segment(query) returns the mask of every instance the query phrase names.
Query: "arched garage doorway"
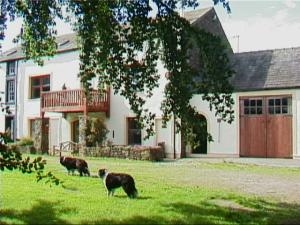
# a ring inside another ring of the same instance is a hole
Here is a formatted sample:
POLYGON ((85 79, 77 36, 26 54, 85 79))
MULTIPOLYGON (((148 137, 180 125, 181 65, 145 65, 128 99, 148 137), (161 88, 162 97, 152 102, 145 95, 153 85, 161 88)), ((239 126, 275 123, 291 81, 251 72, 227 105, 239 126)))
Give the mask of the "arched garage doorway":
POLYGON ((201 114, 198 114, 198 118, 201 122, 201 127, 198 127, 194 126, 193 128, 193 132, 196 137, 197 142, 196 143, 191 145, 191 148, 192 154, 207 154, 207 133, 203 132, 204 131, 208 132, 207 131, 207 120, 205 116, 201 114))

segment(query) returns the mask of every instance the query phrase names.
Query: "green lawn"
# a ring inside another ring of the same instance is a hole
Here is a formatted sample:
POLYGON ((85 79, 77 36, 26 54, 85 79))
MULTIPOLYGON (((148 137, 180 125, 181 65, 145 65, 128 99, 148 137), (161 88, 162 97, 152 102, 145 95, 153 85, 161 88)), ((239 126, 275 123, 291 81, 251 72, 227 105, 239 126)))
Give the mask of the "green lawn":
MULTIPOLYGON (((44 156, 47 160, 47 170, 51 170, 57 176, 64 181, 66 188, 58 187, 36 182, 34 174, 24 175, 17 171, 10 171, 0 172, 1 177, 0 202, 0 223, 9 224, 274 224, 291 223, 298 224, 300 220, 300 205, 278 203, 268 198, 263 199, 232 192, 223 187, 199 185, 191 180, 197 175, 197 171, 213 169, 228 170, 240 170, 240 166, 232 165, 216 165, 216 169, 211 165, 203 163, 195 164, 184 164, 169 162, 159 163, 124 160, 87 158, 92 175, 96 175, 98 168, 105 167, 115 172, 128 172, 135 178, 139 195, 139 199, 128 199, 122 188, 116 192, 115 197, 107 197, 103 183, 99 178, 93 177, 68 176, 66 170, 59 164, 58 157, 52 157, 44 156), (181 179, 189 174, 189 179, 181 179), (239 207, 228 207, 228 205, 236 205, 239 207)), ((249 167, 250 171, 257 168, 249 167)), ((286 169, 282 169, 287 173, 286 169)))

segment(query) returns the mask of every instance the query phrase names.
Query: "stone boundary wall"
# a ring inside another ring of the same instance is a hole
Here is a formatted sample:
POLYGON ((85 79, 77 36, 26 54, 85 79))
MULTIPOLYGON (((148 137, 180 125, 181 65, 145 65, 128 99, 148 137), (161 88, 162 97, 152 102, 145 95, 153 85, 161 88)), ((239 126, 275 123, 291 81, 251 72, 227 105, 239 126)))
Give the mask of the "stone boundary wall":
POLYGON ((91 157, 108 157, 119 158, 128 159, 143 160, 158 161, 162 161, 164 157, 164 149, 160 146, 113 146, 109 147, 84 147, 83 150, 84 156, 91 157))
POLYGON ((20 153, 25 154, 36 154, 37 152, 36 148, 33 146, 22 146, 16 145, 16 151, 17 149, 20 153))

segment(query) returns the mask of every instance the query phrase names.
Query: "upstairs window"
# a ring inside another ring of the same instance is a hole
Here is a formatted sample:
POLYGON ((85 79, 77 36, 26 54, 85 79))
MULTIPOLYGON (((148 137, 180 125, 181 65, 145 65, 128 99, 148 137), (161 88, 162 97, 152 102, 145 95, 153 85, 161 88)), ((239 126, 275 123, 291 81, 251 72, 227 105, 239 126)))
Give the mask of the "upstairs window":
POLYGON ((31 77, 30 80, 30 98, 33 99, 40 98, 41 92, 44 91, 42 92, 50 91, 50 75, 44 75, 42 76, 31 77))
POLYGON ((7 62, 6 80, 6 89, 5 87, 6 95, 5 93, 6 102, 11 104, 15 102, 15 84, 16 66, 16 61, 9 61, 11 62, 7 62))
POLYGON ((13 103, 15 100, 15 80, 7 80, 6 83, 6 102, 9 103, 13 103))
POLYGON ((11 62, 7 62, 7 76, 15 76, 16 72, 16 62, 14 61, 9 61, 11 62))

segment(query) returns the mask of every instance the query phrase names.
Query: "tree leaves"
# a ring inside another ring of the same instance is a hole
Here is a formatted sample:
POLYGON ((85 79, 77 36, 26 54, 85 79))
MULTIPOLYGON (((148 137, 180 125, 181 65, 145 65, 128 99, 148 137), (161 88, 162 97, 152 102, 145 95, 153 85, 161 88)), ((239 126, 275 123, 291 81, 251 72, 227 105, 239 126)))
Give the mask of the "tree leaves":
MULTIPOLYGON (((104 89, 111 85, 116 95, 118 93, 128 100, 141 125, 147 132, 146 138, 154 134, 154 119, 156 115, 145 107, 146 102, 152 95, 158 84, 161 75, 158 70, 158 63, 162 62, 170 75, 164 93, 164 99, 161 105, 164 123, 175 117, 178 130, 185 128, 184 134, 188 136, 195 126, 203 127, 197 118, 198 113, 194 107, 190 105, 191 98, 196 94, 201 94, 203 100, 209 102, 210 109, 215 111, 215 116, 230 123, 233 119, 233 100, 231 96, 232 88, 228 80, 233 74, 226 51, 221 39, 194 27, 178 14, 178 10, 188 7, 198 7, 198 1, 194 0, 134 0, 93 0, 89 1, 71 0, 17 0, 12 8, 1 8, 4 13, 4 18, 0 17, 0 31, 5 28, 5 21, 7 9, 12 15, 16 14, 24 18, 23 33, 20 37, 27 59, 31 58, 41 66, 45 56, 54 56, 57 47, 54 40, 56 34, 55 23, 55 17, 70 19, 62 14, 63 7, 74 19, 73 29, 77 32, 80 55, 80 69, 79 74, 88 94, 91 79, 97 76, 99 83, 99 88, 104 89), (191 51, 195 51, 196 59, 202 68, 195 68, 190 65, 191 51)), ((216 4, 220 3, 230 12, 228 0, 212 0, 216 4)), ((203 134, 211 141, 211 136, 203 129, 203 134)), ((9 0, 3 0, 2 5, 9 0)))
POLYGON ((5 144, 6 137, 5 139, 5 134, 1 133, 0 134, 0 170, 3 171, 7 169, 10 170, 18 170, 22 172, 23 173, 31 173, 36 172, 36 177, 37 181, 44 179, 46 183, 58 185, 62 185, 63 187, 63 182, 58 178, 51 173, 53 172, 47 172, 45 175, 44 171, 46 163, 46 160, 45 160, 41 157, 40 156, 31 161, 30 157, 23 158, 21 153, 16 149, 16 146, 12 145, 8 146, 5 144))

